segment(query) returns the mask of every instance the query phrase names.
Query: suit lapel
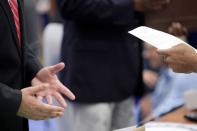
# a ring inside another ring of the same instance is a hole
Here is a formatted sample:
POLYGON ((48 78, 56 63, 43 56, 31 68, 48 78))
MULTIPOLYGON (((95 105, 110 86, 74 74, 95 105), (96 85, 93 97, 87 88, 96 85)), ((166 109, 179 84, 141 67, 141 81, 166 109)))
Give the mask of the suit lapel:
POLYGON ((10 26, 12 34, 13 37, 15 42, 14 43, 18 51, 19 55, 21 55, 21 49, 20 51, 18 40, 17 33, 14 20, 11 9, 9 5, 8 0, 0 0, 0 4, 4 10, 5 13, 8 19, 8 22, 10 26))

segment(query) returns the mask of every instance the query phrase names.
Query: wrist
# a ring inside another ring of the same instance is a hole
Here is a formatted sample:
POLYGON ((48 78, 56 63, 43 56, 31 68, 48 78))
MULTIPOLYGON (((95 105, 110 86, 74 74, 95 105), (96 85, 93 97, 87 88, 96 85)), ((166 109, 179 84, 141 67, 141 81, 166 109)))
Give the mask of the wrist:
POLYGON ((17 115, 22 117, 22 111, 23 105, 24 93, 24 89, 21 89, 21 100, 17 113, 17 115))
POLYGON ((17 116, 22 117, 27 119, 30 118, 28 112, 27 106, 32 104, 28 103, 28 104, 24 101, 26 101, 27 98, 28 100, 26 93, 27 93, 27 89, 26 91, 27 88, 25 88, 21 90, 22 94, 22 98, 21 103, 18 110, 17 115, 17 116))
POLYGON ((196 49, 192 47, 193 48, 195 53, 194 54, 192 57, 193 57, 193 61, 195 68, 194 67, 194 72, 197 73, 197 50, 196 49))
POLYGON ((196 65, 195 72, 196 74, 197 72, 197 50, 195 49, 194 48, 195 52, 195 58, 194 56, 195 60, 194 59, 195 63, 195 67, 196 65))

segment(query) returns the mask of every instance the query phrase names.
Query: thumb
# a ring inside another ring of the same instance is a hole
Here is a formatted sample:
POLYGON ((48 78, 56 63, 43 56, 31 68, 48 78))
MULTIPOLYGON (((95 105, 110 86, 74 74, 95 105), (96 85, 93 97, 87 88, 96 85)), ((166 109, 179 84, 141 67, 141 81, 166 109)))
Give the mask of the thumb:
POLYGON ((156 52, 160 55, 169 55, 170 51, 170 49, 158 49, 156 52))
POLYGON ((41 84, 36 86, 30 87, 29 86, 30 93, 33 95, 37 93, 48 89, 49 88, 49 84, 41 84))
POLYGON ((54 75, 59 72, 63 69, 64 69, 65 65, 62 61, 61 63, 59 63, 55 65, 51 66, 48 68, 50 72, 54 75))

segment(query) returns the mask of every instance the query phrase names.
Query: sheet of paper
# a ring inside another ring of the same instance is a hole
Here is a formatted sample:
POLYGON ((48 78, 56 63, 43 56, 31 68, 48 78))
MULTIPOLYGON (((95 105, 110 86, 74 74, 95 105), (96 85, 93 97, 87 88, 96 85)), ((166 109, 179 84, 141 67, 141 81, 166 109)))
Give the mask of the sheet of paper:
POLYGON ((134 126, 130 127, 117 130, 113 130, 116 131, 197 131, 197 125, 193 124, 185 124, 181 123, 169 122, 149 122, 142 127, 144 128, 140 127, 136 128, 136 126, 134 126))
POLYGON ((132 130, 136 128, 133 126, 134 127, 122 128, 124 129, 114 130, 115 131, 134 131, 132 130))
POLYGON ((145 131, 196 131, 197 129, 197 125, 187 124, 176 123, 170 122, 151 122, 146 124, 145 125, 145 131))
POLYGON ((131 34, 142 40, 151 45, 159 49, 167 49, 182 43, 189 45, 187 43, 180 39, 174 36, 164 32, 160 31, 144 26, 140 26, 140 27, 134 29, 128 32, 131 34))
POLYGON ((136 126, 131 126, 133 127, 123 128, 124 129, 114 130, 117 131, 145 131, 145 126, 143 126, 136 128, 136 126))

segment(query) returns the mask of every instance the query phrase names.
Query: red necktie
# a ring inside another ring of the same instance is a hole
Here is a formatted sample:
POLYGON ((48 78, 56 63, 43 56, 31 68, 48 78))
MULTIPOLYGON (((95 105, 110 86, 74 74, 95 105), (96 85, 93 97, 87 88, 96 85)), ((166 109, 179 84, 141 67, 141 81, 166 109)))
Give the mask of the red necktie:
POLYGON ((21 38, 20 23, 19 16, 18 5, 17 0, 10 0, 9 3, 10 6, 13 14, 13 16, 15 23, 17 34, 19 43, 19 47, 21 47, 21 38))

